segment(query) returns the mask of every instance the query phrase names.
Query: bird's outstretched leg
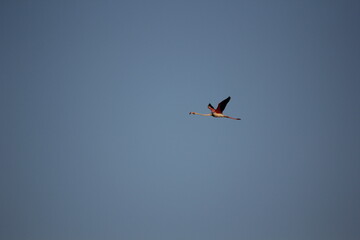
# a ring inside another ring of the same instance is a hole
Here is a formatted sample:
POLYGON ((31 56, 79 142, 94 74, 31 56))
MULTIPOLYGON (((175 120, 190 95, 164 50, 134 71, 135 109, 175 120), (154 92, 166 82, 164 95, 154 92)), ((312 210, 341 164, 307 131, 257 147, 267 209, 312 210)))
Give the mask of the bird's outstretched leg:
POLYGON ((242 120, 239 118, 234 118, 229 116, 225 116, 223 117, 235 120, 242 120))

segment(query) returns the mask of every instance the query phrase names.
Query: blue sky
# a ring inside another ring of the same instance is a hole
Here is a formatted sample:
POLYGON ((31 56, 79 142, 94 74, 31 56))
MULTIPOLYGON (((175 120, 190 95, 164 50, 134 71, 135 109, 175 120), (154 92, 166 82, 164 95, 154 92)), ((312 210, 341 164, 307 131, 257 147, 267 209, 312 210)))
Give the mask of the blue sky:
POLYGON ((291 239, 359 239, 360 209, 359 173, 360 145, 360 65, 360 4, 355 1, 107 1, 1 1, 0 6, 1 45, 0 120, 0 187, 1 191, 0 214, 0 239, 157 239, 248 239, 252 240, 291 239), (241 121, 187 115, 190 111, 208 113, 207 103, 215 105, 228 96, 233 97, 224 112, 230 116, 241 117, 241 121))

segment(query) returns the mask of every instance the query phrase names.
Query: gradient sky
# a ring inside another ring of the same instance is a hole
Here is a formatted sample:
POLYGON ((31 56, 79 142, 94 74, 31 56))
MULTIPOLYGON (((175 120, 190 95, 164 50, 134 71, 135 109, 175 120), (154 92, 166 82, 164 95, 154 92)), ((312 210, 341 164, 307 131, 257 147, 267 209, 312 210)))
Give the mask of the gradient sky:
POLYGON ((0 2, 0 111, 0 238, 10 240, 91 240, 95 239, 154 240, 233 240, 277 240, 360 239, 360 1, 281 0, 213 1, 117 1, 113 0, 87 1, 7 1, 0 2), (190 111, 208 113, 207 103, 215 104, 229 96, 233 97, 224 113, 234 117, 241 117, 241 121, 187 115, 190 111))

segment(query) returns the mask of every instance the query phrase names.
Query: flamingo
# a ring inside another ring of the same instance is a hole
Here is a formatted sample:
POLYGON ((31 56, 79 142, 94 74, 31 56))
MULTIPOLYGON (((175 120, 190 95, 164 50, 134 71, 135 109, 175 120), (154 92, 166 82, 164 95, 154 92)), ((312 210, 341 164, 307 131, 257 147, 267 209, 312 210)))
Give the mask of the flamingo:
POLYGON ((231 97, 229 95, 229 97, 225 99, 219 103, 216 109, 209 103, 208 108, 210 109, 211 113, 207 114, 203 114, 194 112, 190 112, 189 114, 205 116, 210 116, 220 118, 227 118, 235 120, 242 120, 239 118, 235 118, 228 116, 224 115, 223 112, 225 108, 229 101, 230 101, 231 97))

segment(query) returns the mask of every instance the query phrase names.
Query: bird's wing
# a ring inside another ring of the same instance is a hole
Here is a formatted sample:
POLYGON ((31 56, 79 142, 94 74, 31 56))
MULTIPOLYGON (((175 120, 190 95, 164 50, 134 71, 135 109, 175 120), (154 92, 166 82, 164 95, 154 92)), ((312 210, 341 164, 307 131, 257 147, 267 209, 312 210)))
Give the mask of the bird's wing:
POLYGON ((229 97, 225 99, 221 102, 219 103, 216 110, 214 110, 218 113, 222 113, 224 110, 229 101, 230 101, 231 97, 229 95, 229 97))
POLYGON ((209 103, 208 108, 209 108, 211 112, 216 112, 216 111, 213 106, 209 103))

